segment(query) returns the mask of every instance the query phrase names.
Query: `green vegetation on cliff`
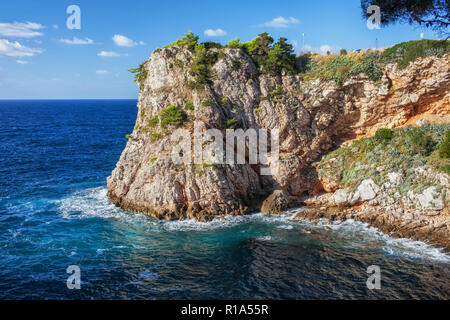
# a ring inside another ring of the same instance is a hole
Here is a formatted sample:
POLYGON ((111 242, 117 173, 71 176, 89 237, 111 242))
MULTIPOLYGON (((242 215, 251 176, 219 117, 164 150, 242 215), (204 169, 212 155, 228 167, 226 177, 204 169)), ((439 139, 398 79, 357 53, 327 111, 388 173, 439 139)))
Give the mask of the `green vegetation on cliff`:
POLYGON ((155 117, 148 121, 148 126, 152 128, 159 126, 165 130, 168 126, 179 126, 187 119, 185 112, 177 107, 172 105, 167 108, 163 110, 155 117))
POLYGON ((300 73, 303 73, 306 79, 311 79, 334 80, 337 84, 341 84, 351 77, 362 73, 375 82, 381 80, 383 70, 388 63, 397 63, 400 69, 407 67, 409 63, 421 57, 430 56, 440 56, 450 51, 450 41, 434 40, 422 40, 418 41, 411 41, 398 44, 384 51, 380 51, 370 50, 366 52, 357 53, 353 52, 348 53, 345 49, 338 55, 330 55, 324 56, 317 54, 307 53, 297 58, 300 73))
POLYGON ((450 158, 450 130, 448 130, 446 134, 446 136, 445 140, 441 145, 439 148, 439 154, 441 158, 446 158, 446 159, 450 158))
POLYGON ((410 63, 421 57, 430 56, 440 56, 449 51, 450 51, 450 41, 440 40, 432 40, 424 39, 419 41, 412 41, 401 43, 387 49, 383 52, 383 56, 388 62, 392 61, 397 62, 399 68, 402 69, 406 68, 410 63))
MULTIPOLYGON (((222 48, 231 48, 240 49, 249 55, 257 67, 259 72, 273 76, 277 76, 286 73, 292 75, 300 73, 305 80, 319 79, 327 81, 335 81, 339 86, 351 77, 360 74, 364 74, 375 83, 381 80, 385 66, 389 63, 397 63, 400 69, 407 67, 409 63, 421 57, 430 56, 441 56, 450 51, 450 40, 429 40, 411 41, 398 44, 383 51, 371 50, 356 52, 348 52, 343 48, 338 55, 329 53, 325 56, 315 53, 306 53, 296 57, 292 45, 287 43, 287 39, 282 37, 275 43, 273 38, 267 33, 261 33, 254 39, 248 42, 240 42, 239 38, 232 40, 225 46, 212 42, 198 43, 199 37, 189 30, 184 36, 167 46, 167 48, 177 45, 187 47, 193 54, 193 59, 190 68, 195 80, 189 85, 194 89, 202 89, 207 85, 211 84, 213 76, 212 67, 219 59, 226 57, 222 48)), ((129 71, 136 73, 135 80, 141 87, 146 76, 145 62, 140 67, 129 71)), ((241 68, 242 62, 238 60, 232 60, 232 68, 237 71, 241 68)), ((174 61, 170 66, 185 67, 178 61, 174 61)))
POLYGON ((130 69, 129 72, 134 73, 135 75, 134 81, 139 84, 140 89, 142 89, 144 84, 144 82, 147 77, 148 72, 145 66, 146 66, 146 61, 142 63, 141 63, 139 67, 130 69))
POLYGON ((440 150, 446 148, 446 132, 449 132, 450 125, 438 125, 426 124, 419 127, 408 126, 404 128, 394 129, 379 129, 375 136, 370 138, 363 138, 341 147, 325 155, 318 164, 318 172, 320 177, 328 181, 333 181, 343 188, 355 188, 363 180, 370 178, 380 185, 386 181, 388 173, 399 172, 405 177, 400 190, 406 192, 412 188, 424 189, 429 186, 431 182, 424 178, 419 178, 415 170, 420 167, 428 166, 437 172, 442 172, 450 174, 450 159, 446 157, 440 157, 440 150))

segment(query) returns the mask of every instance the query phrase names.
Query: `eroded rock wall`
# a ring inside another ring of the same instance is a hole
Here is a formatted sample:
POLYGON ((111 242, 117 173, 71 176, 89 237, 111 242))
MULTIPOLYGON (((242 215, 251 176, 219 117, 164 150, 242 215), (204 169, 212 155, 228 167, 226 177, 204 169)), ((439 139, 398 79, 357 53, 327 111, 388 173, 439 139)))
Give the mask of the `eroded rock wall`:
POLYGON ((450 89, 449 54, 441 58, 431 57, 418 60, 400 72, 394 64, 387 67, 381 83, 374 83, 363 75, 352 78, 340 87, 333 82, 313 81, 303 81, 300 76, 289 76, 271 77, 259 74, 251 58, 240 49, 224 49, 213 67, 213 83, 202 90, 191 88, 195 80, 190 72, 193 57, 189 50, 177 46, 159 50, 153 54, 146 64, 148 74, 140 92, 136 125, 129 141, 108 181, 108 195, 112 201, 126 210, 145 213, 158 218, 174 219, 193 218, 206 221, 217 215, 232 214, 244 214, 259 208, 264 200, 275 190, 280 190, 291 203, 306 193, 314 194, 322 190, 316 171, 311 165, 323 154, 343 142, 374 133, 380 127, 398 127, 422 118, 450 122, 450 89), (163 129, 150 127, 147 123, 171 104, 185 110, 189 120, 183 123, 183 128, 193 132, 193 121, 202 121, 203 130, 215 128, 225 131, 228 119, 238 118, 243 129, 253 128, 270 130, 280 128, 280 157, 278 174, 271 176, 261 176, 257 165, 175 165, 171 159, 171 152, 174 144, 170 139, 170 133, 174 128, 163 129), (187 102, 193 102, 193 110, 185 108, 187 102), (235 67, 234 61, 240 61, 240 68, 235 67))

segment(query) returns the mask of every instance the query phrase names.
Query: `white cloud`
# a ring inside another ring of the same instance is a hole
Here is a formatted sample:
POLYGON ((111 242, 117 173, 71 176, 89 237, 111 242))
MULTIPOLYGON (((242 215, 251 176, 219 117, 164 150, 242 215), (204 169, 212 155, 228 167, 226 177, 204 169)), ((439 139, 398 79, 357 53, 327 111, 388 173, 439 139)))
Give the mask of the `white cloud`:
MULTIPOLYGON (((104 57, 119 57, 123 55, 118 53, 117 53, 113 51, 102 51, 96 55, 99 55, 97 56, 104 57)), ((124 54, 125 57, 128 54, 124 54)))
POLYGON ((96 74, 99 75, 106 75, 111 74, 111 72, 107 70, 96 70, 96 74))
POLYGON ((55 29, 59 29, 59 26, 56 24, 55 23, 52 27, 55 29))
POLYGON ((320 49, 321 53, 323 54, 327 54, 327 52, 332 52, 332 49, 330 45, 325 44, 321 46, 320 49))
POLYGON ((30 57, 43 52, 41 49, 35 49, 29 48, 20 44, 19 42, 11 42, 5 39, 0 39, 0 55, 3 55, 13 57, 30 57))
POLYGON ((116 45, 124 47, 134 47, 138 45, 138 43, 131 39, 127 37, 122 35, 116 34, 112 38, 116 45))
POLYGON ((24 65, 28 64, 28 61, 20 60, 15 61, 19 64, 24 65))
POLYGON ((36 31, 44 28, 44 26, 37 23, 29 22, 23 23, 15 22, 13 23, 0 23, 0 36, 13 37, 30 38, 38 36, 42 36, 43 34, 42 32, 36 31))
POLYGON ((141 41, 139 41, 139 45, 144 46, 145 44, 145 42, 141 41))
POLYGON ((68 39, 60 39, 59 41, 66 44, 73 45, 89 45, 94 44, 94 42, 93 40, 89 38, 81 39, 74 37, 72 40, 68 39))
POLYGON ((291 25, 300 23, 301 22, 297 19, 292 17, 286 18, 280 16, 278 17, 273 19, 263 24, 263 26, 267 27, 280 28, 287 28, 291 25))
POLYGON ((208 29, 204 31, 204 34, 209 37, 221 37, 226 35, 228 33, 223 30, 219 28, 219 29, 215 30, 211 29, 208 29))

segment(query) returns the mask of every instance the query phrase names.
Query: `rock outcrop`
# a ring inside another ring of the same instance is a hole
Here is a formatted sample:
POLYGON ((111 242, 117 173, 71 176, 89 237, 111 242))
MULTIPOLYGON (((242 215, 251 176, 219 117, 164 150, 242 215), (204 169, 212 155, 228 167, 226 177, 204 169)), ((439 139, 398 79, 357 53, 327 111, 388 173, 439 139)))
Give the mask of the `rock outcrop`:
MULTIPOLYGON (((220 50, 219 58, 212 67, 213 81, 203 89, 196 88, 189 68, 194 55, 184 47, 175 46, 155 51, 145 65, 147 76, 141 87, 136 125, 115 169, 108 179, 108 196, 115 204, 129 211, 145 213, 157 218, 174 219, 195 218, 199 220, 208 220, 218 215, 247 213, 259 209, 266 198, 263 209, 270 213, 282 211, 306 194, 313 195, 324 191, 335 192, 333 197, 336 204, 357 204, 375 199, 381 188, 372 181, 365 181, 355 192, 337 190, 332 181, 320 181, 315 168, 311 164, 319 159, 323 154, 346 141, 373 134, 380 127, 399 127, 424 118, 448 122, 450 111, 450 55, 419 59, 404 70, 398 70, 393 63, 385 69, 381 83, 374 83, 362 74, 352 78, 339 87, 332 81, 305 81, 298 75, 285 75, 274 77, 259 73, 252 59, 243 50, 226 48, 220 50), (193 133, 193 121, 201 122, 202 130, 216 128, 225 132, 228 120, 233 119, 244 129, 250 128, 271 130, 280 129, 280 158, 278 171, 269 177, 260 174, 261 165, 241 164, 205 164, 178 165, 172 161, 171 154, 174 143, 171 139, 172 127, 163 128, 150 126, 149 122, 171 105, 183 110, 187 118, 181 126, 193 133), (238 69, 234 61, 239 61, 238 69)), ((442 203, 434 198, 435 190, 429 189, 417 198, 418 202, 427 207, 441 207, 442 203)), ((211 52, 218 54, 219 50, 212 48, 211 52)))

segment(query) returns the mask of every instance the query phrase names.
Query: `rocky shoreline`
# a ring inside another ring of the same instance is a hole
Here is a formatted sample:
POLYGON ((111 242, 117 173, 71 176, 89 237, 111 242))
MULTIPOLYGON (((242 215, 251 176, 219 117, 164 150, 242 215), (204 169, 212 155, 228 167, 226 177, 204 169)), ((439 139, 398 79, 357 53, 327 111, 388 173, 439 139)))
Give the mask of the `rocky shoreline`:
MULTIPOLYGON (((336 167, 336 163, 343 165, 354 160, 327 158, 321 167, 316 165, 323 157, 347 142, 373 136, 380 128, 399 128, 426 121, 450 124, 450 54, 424 57, 412 62, 406 69, 400 69, 393 63, 386 65, 379 82, 375 82, 362 73, 353 76, 338 85, 335 81, 305 79, 302 75, 283 72, 276 76, 262 72, 249 54, 243 49, 215 46, 206 49, 199 44, 195 50, 179 44, 157 50, 139 68, 140 91, 136 124, 116 167, 107 181, 109 197, 113 203, 128 211, 146 214, 159 219, 179 220, 195 218, 199 221, 209 221, 218 216, 246 214, 260 210, 268 214, 276 214, 305 202, 310 207, 300 214, 306 218, 353 219, 371 224, 387 232, 421 240, 429 240, 449 249, 449 176, 443 173, 439 175, 421 158, 416 167, 393 170, 389 168, 389 158, 384 166, 377 166, 379 147, 374 146, 367 155, 375 159, 369 164, 361 162, 350 175, 367 180, 361 186, 357 180, 350 188, 341 180, 345 172, 336 167), (177 164, 172 161, 172 150, 176 143, 170 138, 175 129, 182 128, 192 134, 194 130, 194 122, 201 124, 202 133, 212 128, 225 133, 228 128, 279 130, 280 138, 278 170, 268 177, 261 174, 261 164, 219 164, 204 162, 200 164, 177 164), (206 80, 195 74, 199 67, 210 77, 206 80)), ((433 133, 436 141, 442 142, 442 128, 433 133)), ((365 156, 363 148, 359 152, 365 156)))
POLYGON ((365 223, 372 227, 376 227, 381 231, 392 237, 399 238, 409 238, 415 240, 424 242, 443 249, 446 252, 450 252, 450 232, 449 215, 442 215, 430 218, 429 216, 419 215, 414 218, 405 218, 405 215, 393 213, 380 208, 364 206, 365 207, 352 207, 348 208, 336 207, 326 207, 322 206, 308 205, 296 215, 296 218, 314 221, 321 219, 327 219, 330 221, 340 221, 353 220, 365 223))

